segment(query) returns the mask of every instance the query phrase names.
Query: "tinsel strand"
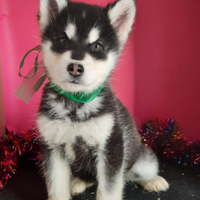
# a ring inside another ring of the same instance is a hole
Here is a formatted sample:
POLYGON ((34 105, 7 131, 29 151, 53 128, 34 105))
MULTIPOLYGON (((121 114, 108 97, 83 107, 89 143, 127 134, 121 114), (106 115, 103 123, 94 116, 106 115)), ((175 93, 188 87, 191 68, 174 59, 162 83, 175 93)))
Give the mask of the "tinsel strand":
POLYGON ((163 119, 165 120, 161 120, 157 119, 148 121, 148 122, 142 125, 141 129, 139 129, 139 132, 145 145, 150 147, 156 152, 160 154, 164 158, 168 161, 173 161, 186 166, 191 166, 198 165, 200 162, 200 144, 198 139, 196 142, 190 142, 183 134, 180 128, 179 129, 179 124, 175 122, 175 120, 168 118, 163 119))
POLYGON ((39 135, 36 130, 37 129, 32 129, 27 132, 17 131, 19 132, 12 131, 7 133, 5 137, 0 136, 0 193, 3 188, 7 182, 13 175, 17 173, 18 162, 20 157, 27 153, 31 161, 32 160, 36 165, 40 161, 41 155, 39 135))

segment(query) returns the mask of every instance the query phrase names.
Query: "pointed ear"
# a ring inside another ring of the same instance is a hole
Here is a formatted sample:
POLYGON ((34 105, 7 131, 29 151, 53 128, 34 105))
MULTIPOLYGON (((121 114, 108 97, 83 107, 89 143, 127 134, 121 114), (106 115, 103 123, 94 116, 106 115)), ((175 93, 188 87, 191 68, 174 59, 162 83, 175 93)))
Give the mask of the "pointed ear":
POLYGON ((48 24, 52 19, 53 18, 55 18, 59 13, 60 12, 67 6, 68 2, 67 0, 40 0, 40 4, 39 19, 39 23, 41 31, 43 32, 43 31, 48 24))
POLYGON ((126 41, 132 29, 132 25, 134 20, 136 9, 134 0, 119 0, 114 3, 109 5, 108 4, 107 10, 108 8, 108 16, 110 20, 111 24, 116 31, 120 44, 120 48, 121 50, 126 41))

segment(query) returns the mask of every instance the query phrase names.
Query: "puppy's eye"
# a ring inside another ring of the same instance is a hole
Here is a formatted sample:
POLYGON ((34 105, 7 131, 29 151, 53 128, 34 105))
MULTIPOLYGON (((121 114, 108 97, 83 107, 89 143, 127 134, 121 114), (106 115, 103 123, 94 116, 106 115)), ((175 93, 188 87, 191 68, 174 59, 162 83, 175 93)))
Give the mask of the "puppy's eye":
POLYGON ((63 45, 67 43, 68 42, 68 38, 66 37, 61 37, 58 39, 58 43, 61 45, 63 45))
POLYGON ((92 44, 90 48, 92 50, 90 51, 96 52, 103 51, 104 47, 103 49, 103 45, 97 42, 96 42, 92 44))

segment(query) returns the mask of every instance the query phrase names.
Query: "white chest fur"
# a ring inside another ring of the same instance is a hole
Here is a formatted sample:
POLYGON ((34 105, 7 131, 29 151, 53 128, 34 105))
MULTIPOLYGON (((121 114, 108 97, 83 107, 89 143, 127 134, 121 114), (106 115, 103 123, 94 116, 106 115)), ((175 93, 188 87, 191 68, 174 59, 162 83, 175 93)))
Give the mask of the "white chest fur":
POLYGON ((50 145, 59 145, 64 143, 67 144, 71 144, 75 142, 76 137, 81 136, 88 144, 89 145, 99 145, 104 144, 106 139, 107 139, 111 132, 114 124, 114 118, 112 114, 104 114, 104 115, 97 117, 92 118, 84 122, 72 122, 68 117, 63 120, 51 120, 49 119, 45 116, 39 116, 37 120, 37 124, 41 135, 45 141, 46 142, 50 145))

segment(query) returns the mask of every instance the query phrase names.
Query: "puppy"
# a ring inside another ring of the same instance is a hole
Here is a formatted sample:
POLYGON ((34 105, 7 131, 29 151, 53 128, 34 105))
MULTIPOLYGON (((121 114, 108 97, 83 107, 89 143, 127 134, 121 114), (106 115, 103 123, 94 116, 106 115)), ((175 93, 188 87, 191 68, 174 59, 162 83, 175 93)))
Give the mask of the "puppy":
POLYGON ((168 184, 162 177, 158 176, 158 162, 156 157, 151 150, 143 145, 134 122, 127 110, 112 92, 109 83, 109 78, 117 60, 131 30, 136 10, 134 0, 118 0, 112 4, 108 4, 106 8, 79 3, 72 3, 66 0, 40 0, 39 23, 41 32, 42 42, 43 59, 50 82, 45 86, 37 118, 37 125, 42 138, 43 169, 48 193, 48 200, 70 200, 71 196, 82 192, 93 184, 97 184, 96 200, 123 200, 123 187, 127 181, 134 181, 140 184, 147 190, 153 190, 158 191, 168 189, 168 184))

